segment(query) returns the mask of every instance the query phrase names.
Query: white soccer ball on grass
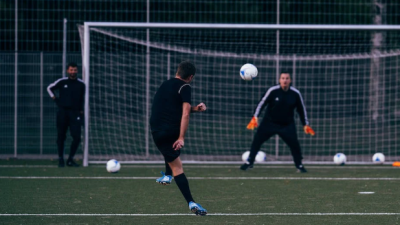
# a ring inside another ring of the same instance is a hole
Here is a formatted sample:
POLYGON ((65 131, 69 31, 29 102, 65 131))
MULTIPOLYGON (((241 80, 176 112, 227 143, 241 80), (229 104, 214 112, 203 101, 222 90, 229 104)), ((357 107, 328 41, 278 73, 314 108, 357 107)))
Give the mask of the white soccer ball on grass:
MULTIPOLYGON (((266 153, 262 151, 259 151, 256 156, 255 161, 258 162, 264 162, 266 159, 266 153)), ((248 160, 249 154, 250 156, 250 151, 247 151, 242 154, 242 160, 243 162, 247 162, 248 160)))
POLYGON ((383 164, 385 162, 385 158, 384 154, 380 153, 375 153, 372 158, 373 163, 376 164, 383 164))
POLYGON ((264 162, 266 159, 266 153, 262 151, 259 151, 256 156, 255 161, 258 162, 264 162))
POLYGON ((119 171, 121 167, 121 166, 120 162, 115 159, 112 159, 108 161, 106 167, 107 171, 111 173, 115 173, 119 171))
POLYGON ((243 80, 250 81, 257 77, 258 73, 258 71, 256 67, 252 64, 248 63, 242 66, 240 70, 240 75, 243 80))
POLYGON ((340 165, 344 165, 346 162, 347 158, 345 154, 341 153, 337 153, 337 155, 336 153, 333 159, 334 163, 340 165))

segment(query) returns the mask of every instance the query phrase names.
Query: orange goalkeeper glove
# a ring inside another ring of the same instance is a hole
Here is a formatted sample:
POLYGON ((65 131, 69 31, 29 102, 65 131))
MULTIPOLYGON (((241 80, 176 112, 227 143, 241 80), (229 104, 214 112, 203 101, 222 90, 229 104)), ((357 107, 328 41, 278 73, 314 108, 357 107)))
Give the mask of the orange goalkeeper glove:
POLYGON ((247 129, 251 130, 255 130, 253 129, 258 127, 258 118, 256 117, 252 117, 252 118, 248 125, 247 124, 247 129))
POLYGON ((304 132, 307 134, 309 134, 313 136, 315 135, 315 131, 309 126, 307 125, 302 128, 304 128, 304 132))

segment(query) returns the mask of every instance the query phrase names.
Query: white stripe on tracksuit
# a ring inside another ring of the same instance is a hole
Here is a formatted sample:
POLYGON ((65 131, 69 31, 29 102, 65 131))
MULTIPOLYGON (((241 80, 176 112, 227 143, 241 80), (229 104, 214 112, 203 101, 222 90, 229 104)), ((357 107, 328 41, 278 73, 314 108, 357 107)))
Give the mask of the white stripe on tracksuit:
POLYGON ((258 116, 260 112, 260 111, 269 95, 272 91, 281 88, 279 87, 281 86, 278 85, 274 86, 268 89, 264 96, 259 103, 254 114, 254 117, 258 117, 258 116))
POLYGON ((63 78, 61 78, 57 80, 53 83, 52 83, 47 87, 47 91, 52 99, 54 96, 54 94, 51 90, 51 88, 55 87, 57 84, 59 82, 63 80, 67 80, 69 78, 67 77, 63 78))
POLYGON ((183 87, 189 85, 187 86, 191 86, 189 84, 185 84, 181 86, 178 92, 180 95, 181 90, 183 87))
POLYGON ((309 123, 306 110, 304 102, 301 94, 296 88, 292 87, 289 88, 294 91, 299 95, 301 101, 302 107, 303 105, 303 110, 304 114, 305 124, 308 125, 309 123))

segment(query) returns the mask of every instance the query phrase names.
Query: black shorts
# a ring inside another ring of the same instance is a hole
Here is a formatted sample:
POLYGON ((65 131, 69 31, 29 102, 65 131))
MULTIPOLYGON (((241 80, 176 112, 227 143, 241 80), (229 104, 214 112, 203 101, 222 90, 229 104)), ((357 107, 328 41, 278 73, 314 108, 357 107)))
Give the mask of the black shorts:
POLYGON ((175 150, 173 149, 173 145, 177 139, 178 139, 180 134, 180 130, 178 129, 170 130, 156 131, 152 132, 152 136, 155 143, 158 149, 162 154, 167 162, 171 162, 173 161, 180 156, 180 150, 175 150))

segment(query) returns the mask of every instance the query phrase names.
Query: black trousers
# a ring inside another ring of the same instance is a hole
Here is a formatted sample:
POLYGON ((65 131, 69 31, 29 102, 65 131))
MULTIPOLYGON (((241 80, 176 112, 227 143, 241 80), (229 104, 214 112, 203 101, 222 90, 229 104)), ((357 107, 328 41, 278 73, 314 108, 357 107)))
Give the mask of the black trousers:
POLYGON ((69 158, 73 158, 76 152, 81 140, 81 127, 83 124, 83 115, 77 110, 59 108, 57 115, 57 126, 58 136, 57 138, 58 154, 61 159, 64 155, 64 143, 66 139, 67 132, 69 126, 70 129, 70 134, 73 139, 70 148, 69 158))
POLYGON ((258 129, 254 137, 251 147, 250 155, 248 160, 251 164, 254 163, 255 157, 260 149, 262 144, 273 136, 277 134, 289 147, 296 167, 302 164, 302 159, 303 159, 301 150, 296 131, 296 127, 294 123, 287 125, 281 125, 273 123, 272 122, 263 120, 258 129))

